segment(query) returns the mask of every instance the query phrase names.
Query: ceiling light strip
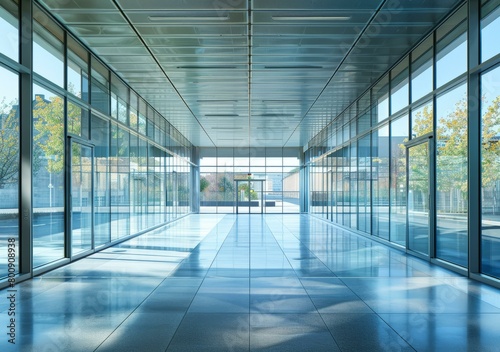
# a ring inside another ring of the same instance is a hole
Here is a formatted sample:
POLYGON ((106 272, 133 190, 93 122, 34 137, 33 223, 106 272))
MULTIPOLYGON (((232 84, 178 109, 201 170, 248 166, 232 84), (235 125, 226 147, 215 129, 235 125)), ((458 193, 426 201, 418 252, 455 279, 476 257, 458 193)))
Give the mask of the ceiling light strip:
POLYGON ((346 21, 351 19, 351 16, 283 16, 277 15, 279 16, 272 16, 273 21, 346 21))
POLYGON ((206 21, 204 20, 211 21, 225 21, 229 19, 228 15, 224 16, 148 16, 149 21, 173 21, 171 20, 178 21, 206 21))

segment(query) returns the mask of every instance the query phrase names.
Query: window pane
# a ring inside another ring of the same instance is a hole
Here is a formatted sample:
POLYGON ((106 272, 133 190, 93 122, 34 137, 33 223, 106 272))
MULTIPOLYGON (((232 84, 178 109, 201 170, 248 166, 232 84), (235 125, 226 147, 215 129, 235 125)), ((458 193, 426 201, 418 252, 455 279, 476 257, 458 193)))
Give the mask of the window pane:
POLYGON ((375 111, 375 117, 376 115, 375 123, 381 121, 385 119, 389 116, 389 105, 388 76, 385 76, 373 89, 373 96, 374 102, 376 106, 375 111))
POLYGON ((67 129, 69 133, 81 137, 88 138, 88 111, 71 102, 68 101, 67 121, 68 125, 67 129))
POLYGON ((391 241, 403 245, 406 243, 406 148, 404 143, 408 141, 408 115, 391 122, 391 192, 390 196, 391 200, 391 212, 390 216, 391 230, 391 241))
POLYGON ((466 32, 467 24, 465 18, 465 8, 461 9, 438 30, 438 36, 436 60, 436 87, 438 88, 463 73, 467 70, 467 41, 466 32), (445 32, 449 30, 449 32, 441 37, 441 32, 445 32))
POLYGON ((35 17, 41 22, 34 22, 33 45, 33 70, 53 83, 63 88, 64 86, 64 47, 61 39, 62 37, 62 30, 56 26, 53 22, 44 15, 38 12, 35 17), (47 28, 46 28, 40 24, 43 23, 50 27, 51 31, 47 28))
POLYGON ((87 102, 89 98, 88 95, 88 59, 86 50, 78 44, 75 40, 68 36, 68 48, 67 71, 67 90, 87 102))
POLYGON ((433 131, 433 101, 428 101, 416 108, 412 109, 411 118, 411 138, 415 138, 424 135, 433 131))
POLYGON ((499 258, 500 248, 500 222, 498 214, 500 213, 500 131, 500 87, 497 85, 500 80, 500 66, 483 75, 481 81, 482 94, 483 98, 482 105, 482 153, 481 157, 482 165, 482 219, 481 244, 482 266, 481 271, 486 274, 500 278, 500 262, 499 258))
POLYGON ((468 190, 467 179, 467 147, 468 143, 467 132, 467 106, 466 85, 463 84, 438 97, 436 103, 436 164, 436 216, 436 248, 438 257, 456 264, 466 267, 468 258, 468 233, 467 229, 468 209, 467 194, 468 190))
POLYGON ((2 240, 0 243, 0 278, 7 277, 8 273, 8 253, 15 253, 15 261, 10 263, 15 264, 15 270, 11 273, 16 274, 19 270, 19 266, 17 260, 20 254, 18 250, 19 246, 19 165, 19 137, 18 84, 19 80, 18 75, 0 67, 0 82, 9 82, 4 87, 0 87, 0 198, 2 201, 0 204, 0 225, 2 236, 2 240), (10 244, 14 246, 7 246, 10 244))
POLYGON ((64 99, 57 95, 34 84, 33 91, 34 95, 33 112, 33 222, 33 266, 37 267, 64 257, 64 196, 65 192, 64 185, 64 172, 65 168, 64 153, 65 149, 64 142, 64 99))
MULTIPOLYGON (((371 187, 370 183, 371 177, 371 170, 370 135, 367 135, 358 141, 358 216, 358 230, 368 233, 371 233, 371 205, 371 187)), ((335 205, 333 197, 332 201, 332 205, 335 205)), ((332 187, 332 192, 336 188, 332 187)), ((335 172, 335 168, 331 169, 335 172)))
POLYGON ((409 102, 408 77, 408 59, 404 59, 392 72, 391 93, 391 114, 395 113, 407 106, 409 102))
POLYGON ((498 44, 498 35, 500 32, 500 6, 498 1, 490 0, 484 4, 481 10, 482 19, 481 22, 481 58, 483 62, 498 54, 500 51, 500 47, 498 44))
POLYGON ((110 196, 111 198, 109 183, 110 185, 109 162, 109 140, 110 134, 108 122, 93 115, 91 121, 92 140, 94 147, 94 215, 94 238, 96 247, 111 240, 110 231, 110 196))
POLYGON ((12 1, 2 1, 0 8, 0 33, 2 33, 2 39, 0 42, 0 52, 15 61, 19 61, 19 34, 18 5, 12 1))
POLYGON ((433 79, 432 36, 429 39, 425 41, 417 48, 412 52, 412 73, 411 90, 412 102, 416 101, 433 90, 433 79))
POLYGON ((372 177, 372 234, 389 240, 389 142, 388 144, 389 130, 388 125, 384 125, 372 134, 372 168, 373 172, 372 177))

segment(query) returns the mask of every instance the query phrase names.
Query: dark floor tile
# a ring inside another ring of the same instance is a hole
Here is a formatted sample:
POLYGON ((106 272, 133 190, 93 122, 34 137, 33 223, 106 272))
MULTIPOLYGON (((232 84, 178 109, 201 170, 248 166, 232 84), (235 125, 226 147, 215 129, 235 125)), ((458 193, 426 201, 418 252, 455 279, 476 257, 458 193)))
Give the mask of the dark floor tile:
POLYGON ((362 351, 368 351, 372 352, 379 351, 414 351, 412 347, 408 344, 376 314, 348 314, 344 313, 330 314, 321 313, 321 315, 341 350, 357 352, 362 351))
POLYGON ((340 351, 328 329, 325 325, 319 314, 251 314, 250 319, 250 347, 251 351, 309 351, 313 352, 326 351, 340 351))
POLYGON ((216 314, 188 313, 182 321, 167 350, 168 352, 177 351, 185 352, 188 351, 248 351, 249 347, 249 314, 216 314))

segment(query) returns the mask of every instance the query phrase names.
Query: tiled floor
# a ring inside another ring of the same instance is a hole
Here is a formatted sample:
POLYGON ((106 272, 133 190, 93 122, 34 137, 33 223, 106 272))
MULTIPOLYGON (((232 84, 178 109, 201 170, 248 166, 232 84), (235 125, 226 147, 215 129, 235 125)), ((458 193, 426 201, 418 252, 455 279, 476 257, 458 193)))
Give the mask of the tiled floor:
POLYGON ((307 215, 211 215, 191 215, 172 225, 134 239, 29 281, 17 285, 16 326, 16 346, 7 343, 8 308, 7 291, 1 291, 0 310, 0 351, 250 351, 500 351, 500 290, 470 280, 360 236, 351 234, 307 215))

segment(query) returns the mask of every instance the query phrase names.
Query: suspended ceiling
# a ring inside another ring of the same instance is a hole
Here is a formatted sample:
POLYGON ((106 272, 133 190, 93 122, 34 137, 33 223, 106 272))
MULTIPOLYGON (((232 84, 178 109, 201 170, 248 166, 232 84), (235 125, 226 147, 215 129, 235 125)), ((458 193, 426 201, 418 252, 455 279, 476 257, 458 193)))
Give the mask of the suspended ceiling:
POLYGON ((303 146, 346 108, 452 10, 460 0, 259 0, 39 0, 45 7, 196 146, 241 147, 285 147, 303 146))

